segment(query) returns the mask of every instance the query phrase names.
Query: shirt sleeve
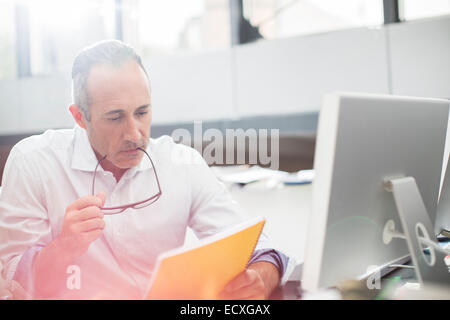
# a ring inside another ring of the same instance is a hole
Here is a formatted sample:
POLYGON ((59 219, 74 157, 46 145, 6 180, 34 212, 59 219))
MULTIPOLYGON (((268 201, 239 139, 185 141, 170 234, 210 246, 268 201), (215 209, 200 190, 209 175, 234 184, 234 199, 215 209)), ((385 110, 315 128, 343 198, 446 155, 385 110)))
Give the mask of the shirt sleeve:
POLYGON ((51 240, 51 233, 47 213, 43 199, 43 187, 37 171, 33 166, 33 162, 28 160, 15 146, 11 151, 5 166, 2 185, 2 191, 0 195, 0 262, 3 266, 2 274, 7 286, 10 286, 13 280, 17 281, 25 288, 31 289, 31 271, 32 259, 37 251, 51 240))
MULTIPOLYGON (((191 178, 190 182, 192 195, 189 226, 199 238, 209 236, 252 218, 243 209, 232 197, 230 192, 223 183, 219 181, 198 152, 195 149, 190 166, 191 178)), ((281 284, 284 284, 288 276, 287 271, 292 270, 293 259, 289 259, 287 254, 282 253, 282 250, 276 247, 263 231, 261 234, 250 262, 263 261, 271 262, 280 270, 281 284)))
POLYGON ((254 263, 263 261, 272 263, 279 270, 280 276, 284 275, 288 265, 289 259, 286 255, 274 249, 261 249, 254 251, 248 265, 254 263))

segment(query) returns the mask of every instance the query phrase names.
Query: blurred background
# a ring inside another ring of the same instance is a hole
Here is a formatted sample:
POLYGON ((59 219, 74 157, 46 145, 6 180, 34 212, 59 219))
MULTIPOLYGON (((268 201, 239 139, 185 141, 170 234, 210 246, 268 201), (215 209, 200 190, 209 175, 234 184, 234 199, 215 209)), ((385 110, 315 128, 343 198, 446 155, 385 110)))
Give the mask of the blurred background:
POLYGON ((78 50, 99 40, 116 38, 134 46, 141 55, 151 78, 153 106, 152 137, 170 133, 176 128, 192 129, 194 120, 202 120, 204 129, 212 127, 221 130, 228 128, 279 128, 281 136, 280 144, 281 168, 289 171, 312 168, 317 120, 323 94, 335 90, 445 98, 450 98, 450 0, 147 0, 0 0, 0 176, 11 146, 24 137, 51 129, 74 127, 74 123, 68 110, 71 99, 70 69, 78 50))

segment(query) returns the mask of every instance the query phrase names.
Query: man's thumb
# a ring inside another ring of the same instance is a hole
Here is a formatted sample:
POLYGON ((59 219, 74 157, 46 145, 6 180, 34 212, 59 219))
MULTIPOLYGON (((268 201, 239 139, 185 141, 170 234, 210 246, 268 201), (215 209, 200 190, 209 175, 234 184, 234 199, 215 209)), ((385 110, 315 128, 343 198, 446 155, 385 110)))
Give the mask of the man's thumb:
POLYGON ((101 206, 103 207, 105 203, 106 199, 106 193, 102 191, 100 192, 95 196, 101 199, 102 200, 102 204, 101 206))

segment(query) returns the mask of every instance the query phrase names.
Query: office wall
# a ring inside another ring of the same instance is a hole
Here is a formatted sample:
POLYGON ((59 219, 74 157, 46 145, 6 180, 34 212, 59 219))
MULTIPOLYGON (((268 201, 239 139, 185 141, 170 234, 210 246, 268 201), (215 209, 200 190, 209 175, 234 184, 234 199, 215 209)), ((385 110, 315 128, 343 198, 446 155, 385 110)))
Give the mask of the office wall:
POLYGON ((400 95, 411 95, 416 96, 450 98, 450 16, 444 16, 437 18, 420 20, 397 24, 390 25, 387 29, 387 35, 389 40, 392 84, 392 93, 400 95))
MULTIPOLYGON (((393 94, 445 98, 450 99, 450 16, 439 17, 408 22, 390 25, 387 29, 387 35, 390 59, 390 79, 393 94)), ((449 120, 443 165, 443 173, 446 167, 450 152, 450 116, 449 120)))
POLYGON ((33 133, 40 132, 49 128, 58 128, 73 127, 74 123, 71 118, 68 108, 71 101, 71 85, 69 77, 59 75, 50 77, 38 77, 0 81, 0 135, 9 135, 25 133, 33 133))
MULTIPOLYGON (((450 53, 449 32, 450 16, 446 16, 372 29, 354 29, 250 44, 222 50, 191 54, 155 58, 145 62, 152 79, 154 118, 154 125, 173 124, 195 120, 234 119, 251 116, 268 116, 276 114, 310 114, 319 110, 323 94, 329 91, 342 90, 429 96, 450 97, 449 60, 450 53)), ((73 122, 67 109, 70 99, 70 82, 67 74, 50 77, 38 77, 0 82, 0 135, 37 132, 50 128, 73 127, 73 122)))
POLYGON ((323 93, 336 90, 378 93, 388 93, 387 53, 384 29, 370 29, 364 28, 329 33, 264 42, 237 47, 234 51, 236 56, 236 82, 237 108, 240 116, 315 111, 320 109, 323 93))
POLYGON ((177 55, 155 58, 144 62, 151 78, 152 90, 153 118, 155 123, 166 123, 183 122, 195 120, 208 120, 234 117, 232 79, 231 49, 197 54, 177 55))

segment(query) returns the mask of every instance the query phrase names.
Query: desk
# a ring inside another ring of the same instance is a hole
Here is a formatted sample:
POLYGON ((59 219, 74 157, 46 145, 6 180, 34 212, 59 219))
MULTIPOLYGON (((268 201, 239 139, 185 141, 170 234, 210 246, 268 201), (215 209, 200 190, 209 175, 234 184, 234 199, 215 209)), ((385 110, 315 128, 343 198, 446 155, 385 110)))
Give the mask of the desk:
MULTIPOLYGON (((407 283, 413 283, 417 282, 414 269, 403 269, 397 268, 390 273, 384 276, 381 280, 381 284, 380 289, 368 289, 365 280, 358 281, 356 280, 350 280, 343 283, 340 287, 340 293, 334 295, 345 300, 363 299, 367 300, 382 299, 388 299, 392 293, 391 289, 398 287, 407 283)), ((296 280, 290 280, 285 285, 274 290, 270 297, 270 300, 300 300, 303 298, 301 290, 301 282, 296 280)), ((317 293, 319 294, 307 296, 310 299, 332 299, 333 295, 323 293, 317 293)), ((419 299, 424 298, 419 295, 419 299)))
MULTIPOLYGON (((356 280, 350 280, 343 283, 339 286, 339 293, 329 294, 331 293, 320 293, 306 296, 306 298, 313 299, 332 299, 335 297, 339 299, 349 300, 362 299, 366 300, 383 299, 391 298, 394 289, 406 284, 407 283, 417 283, 417 278, 413 269, 407 269, 397 268, 385 275, 381 280, 379 289, 368 289, 367 285, 365 280, 358 281, 356 280)), ((274 290, 270 297, 270 300, 300 300, 303 298, 301 290, 301 281, 293 280, 287 282, 285 285, 274 290)), ((417 291, 411 293, 414 294, 414 298, 422 299, 427 298, 427 296, 417 291)), ((428 290, 425 294, 431 294, 428 290)))
MULTIPOLYGON (((230 189, 234 199, 252 216, 265 216, 267 220, 264 231, 279 248, 296 258, 298 262, 303 262, 310 216, 312 209, 312 184, 306 185, 287 186, 277 189, 268 189, 253 187, 234 187, 230 189)), ((412 283, 417 282, 415 271, 411 269, 394 268, 381 279, 381 288, 368 290, 366 280, 358 281, 351 280, 343 283, 342 288, 343 299, 381 299, 390 297, 389 286, 401 286, 407 282, 412 283)), ((275 290, 269 299, 275 300, 296 300, 302 298, 300 290, 300 267, 290 277, 288 282, 282 287, 275 290)), ((417 292, 411 292, 405 298, 413 296, 423 300, 428 294, 432 294, 437 291, 428 291, 424 293, 417 292)), ((438 297, 450 297, 442 294, 438 289, 438 297)))
POLYGON ((257 189, 250 185, 242 188, 238 187, 231 188, 232 197, 252 216, 264 216, 267 220, 264 231, 276 245, 290 255, 296 258, 298 262, 303 262, 312 200, 312 184, 306 185, 285 186, 278 189, 257 189))
MULTIPOLYGON (((312 184, 303 185, 287 186, 275 189, 257 188, 253 184, 243 187, 237 186, 230 188, 232 196, 250 216, 264 216, 267 220, 264 229, 264 231, 276 246, 294 258, 299 262, 303 262, 306 242, 309 219, 311 208, 312 184)), ((190 244, 194 243, 198 240, 192 230, 188 229, 186 235, 185 244, 190 244)), ((299 272, 294 270, 292 280, 300 280, 299 276, 299 272)))

